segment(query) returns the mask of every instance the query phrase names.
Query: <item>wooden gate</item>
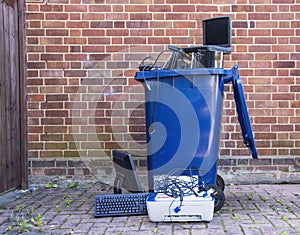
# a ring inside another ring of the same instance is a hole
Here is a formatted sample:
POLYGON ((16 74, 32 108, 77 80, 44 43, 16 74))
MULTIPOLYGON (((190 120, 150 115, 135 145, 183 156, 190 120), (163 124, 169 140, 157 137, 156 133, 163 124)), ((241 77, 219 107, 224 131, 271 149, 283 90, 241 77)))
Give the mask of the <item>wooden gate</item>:
POLYGON ((0 154, 0 193, 12 189, 19 187, 26 188, 27 180, 27 173, 26 134, 26 123, 25 100, 25 82, 24 53, 24 39, 23 32, 24 26, 23 13, 24 7, 23 2, 16 0, 1 0, 0 3, 0 154))

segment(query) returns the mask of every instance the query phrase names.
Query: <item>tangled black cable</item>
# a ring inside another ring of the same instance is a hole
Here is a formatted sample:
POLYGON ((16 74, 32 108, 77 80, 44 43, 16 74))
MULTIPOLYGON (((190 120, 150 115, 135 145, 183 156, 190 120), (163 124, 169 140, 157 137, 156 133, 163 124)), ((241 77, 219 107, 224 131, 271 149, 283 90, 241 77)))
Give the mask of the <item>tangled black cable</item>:
POLYGON ((183 171, 187 174, 183 174, 182 169, 175 169, 169 173, 164 179, 157 182, 158 188, 157 186, 156 191, 175 198, 193 195, 198 196, 198 190, 197 190, 199 186, 198 183, 198 175, 193 175, 191 169, 186 169, 183 171), (179 173, 177 172, 181 172, 181 174, 179 175, 174 173, 179 173), (187 178, 182 178, 185 177, 187 178))

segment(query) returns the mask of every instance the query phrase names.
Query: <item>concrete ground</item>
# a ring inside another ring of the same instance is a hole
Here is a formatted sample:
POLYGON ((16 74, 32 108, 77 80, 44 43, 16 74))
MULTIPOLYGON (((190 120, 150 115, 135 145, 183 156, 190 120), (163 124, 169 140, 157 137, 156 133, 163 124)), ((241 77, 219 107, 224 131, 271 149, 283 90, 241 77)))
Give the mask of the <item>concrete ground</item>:
POLYGON ((94 194, 110 193, 111 189, 105 185, 97 184, 96 185, 77 188, 53 188, 47 189, 43 188, 37 189, 32 192, 28 191, 14 192, 0 196, 0 234, 7 234, 103 234, 107 235, 114 234, 118 235, 151 234, 157 234, 166 235, 170 234, 191 235, 203 234, 207 235, 211 234, 216 235, 227 234, 256 235, 277 235, 300 234, 300 185, 232 185, 225 188, 226 201, 224 206, 218 213, 214 214, 213 220, 209 223, 200 222, 192 223, 156 223, 150 222, 147 216, 108 217, 102 218, 94 218, 94 194))

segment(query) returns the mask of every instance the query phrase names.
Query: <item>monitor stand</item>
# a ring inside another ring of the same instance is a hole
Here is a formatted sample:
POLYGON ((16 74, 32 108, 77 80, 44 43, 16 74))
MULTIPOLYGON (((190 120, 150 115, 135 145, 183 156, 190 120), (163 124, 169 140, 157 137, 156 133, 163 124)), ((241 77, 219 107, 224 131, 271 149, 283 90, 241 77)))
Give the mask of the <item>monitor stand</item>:
POLYGON ((116 176, 114 182, 114 194, 122 194, 122 190, 123 180, 125 176, 125 175, 118 172, 117 171, 116 176))

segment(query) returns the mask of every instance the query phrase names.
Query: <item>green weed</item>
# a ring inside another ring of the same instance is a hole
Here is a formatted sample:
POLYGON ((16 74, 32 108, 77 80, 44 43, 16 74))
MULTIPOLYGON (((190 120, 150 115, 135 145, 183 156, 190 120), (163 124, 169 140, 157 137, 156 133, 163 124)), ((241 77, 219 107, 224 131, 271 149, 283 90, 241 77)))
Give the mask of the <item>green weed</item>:
POLYGON ((28 223, 30 221, 26 219, 22 219, 24 220, 17 220, 17 231, 20 233, 29 232, 29 229, 32 225, 28 223))
POLYGON ((283 221, 287 222, 288 221, 288 217, 285 215, 283 215, 282 218, 283 221))
POLYGON ((70 183, 69 182, 68 187, 69 189, 74 188, 78 188, 79 184, 77 181, 76 182, 70 183))
POLYGON ((16 210, 16 211, 20 213, 21 212, 22 212, 24 206, 22 205, 24 204, 18 204, 18 206, 17 204, 15 208, 16 210))
POLYGON ((262 200, 265 202, 269 199, 268 196, 264 196, 262 200))
POLYGON ((65 203, 66 208, 70 208, 71 200, 66 200, 65 203))
POLYGON ((279 199, 277 199, 276 202, 278 202, 281 206, 283 204, 283 200, 279 199))
POLYGON ((63 199, 65 199, 70 198, 70 194, 66 193, 63 197, 63 199))

